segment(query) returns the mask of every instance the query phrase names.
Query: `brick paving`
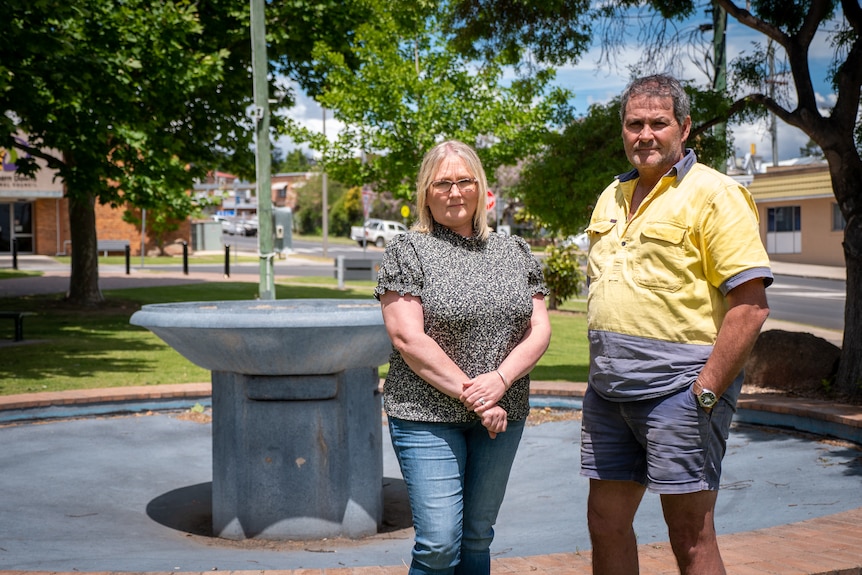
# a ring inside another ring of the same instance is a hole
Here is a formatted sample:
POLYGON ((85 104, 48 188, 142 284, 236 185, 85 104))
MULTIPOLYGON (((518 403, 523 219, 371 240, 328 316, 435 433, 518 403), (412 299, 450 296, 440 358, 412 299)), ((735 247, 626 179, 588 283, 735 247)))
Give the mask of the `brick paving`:
MULTIPOLYGON (((718 536, 728 573, 735 575, 862 575, 862 507, 853 510, 791 524, 747 532, 718 536)), ((208 383, 100 389, 50 393, 39 393, 0 397, 0 410, 23 410, 54 405, 82 405, 100 403, 204 397, 209 396, 211 389, 208 383)), ((743 395, 740 399, 740 408, 826 421, 854 430, 862 430, 862 414, 858 408, 824 402, 802 400, 763 394, 743 395)), ((492 560, 492 573, 499 574, 564 575, 589 575, 591 571, 591 554, 589 550, 534 556, 496 558, 492 560)), ((254 571, 229 571, 230 575, 406 575, 409 568, 405 565, 366 567, 254 571)), ((650 543, 639 547, 640 571, 641 575, 669 575, 679 573, 668 543, 650 543)), ((533 394, 547 396, 582 396, 586 384, 558 382, 533 382, 533 394)), ((0 571, 1 575, 82 575, 77 572, 0 571)), ((87 575, 114 575, 104 572, 87 575)), ((192 575, 180 572, 172 572, 176 575, 192 575)))

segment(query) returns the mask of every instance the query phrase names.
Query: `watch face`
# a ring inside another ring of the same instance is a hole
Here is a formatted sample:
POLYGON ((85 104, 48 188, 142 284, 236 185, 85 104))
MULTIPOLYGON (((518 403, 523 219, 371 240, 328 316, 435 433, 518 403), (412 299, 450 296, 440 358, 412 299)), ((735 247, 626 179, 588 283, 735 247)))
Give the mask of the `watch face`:
POLYGON ((702 407, 709 408, 713 407, 716 403, 717 399, 714 393, 708 390, 703 390, 698 397, 698 402, 702 407))

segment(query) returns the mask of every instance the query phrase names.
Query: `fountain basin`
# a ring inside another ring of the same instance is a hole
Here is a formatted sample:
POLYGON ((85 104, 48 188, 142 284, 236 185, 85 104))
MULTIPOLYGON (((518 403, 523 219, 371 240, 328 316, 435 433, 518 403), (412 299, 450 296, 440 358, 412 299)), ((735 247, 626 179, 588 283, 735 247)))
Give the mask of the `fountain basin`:
POLYGON ((132 316, 131 323, 149 329, 191 362, 211 371, 213 416, 213 533, 228 539, 302 540, 329 537, 362 537, 375 534, 382 519, 382 430, 378 367, 387 362, 391 347, 378 302, 371 300, 297 300, 190 302, 146 305, 132 316))

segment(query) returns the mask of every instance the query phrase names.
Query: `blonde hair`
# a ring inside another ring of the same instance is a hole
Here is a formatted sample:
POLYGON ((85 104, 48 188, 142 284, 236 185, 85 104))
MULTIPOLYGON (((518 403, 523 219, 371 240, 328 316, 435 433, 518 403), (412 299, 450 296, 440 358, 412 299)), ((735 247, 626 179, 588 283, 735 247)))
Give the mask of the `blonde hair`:
POLYGON ((414 230, 425 233, 430 233, 434 227, 434 220, 427 202, 428 191, 441 164, 448 156, 456 156, 462 159, 471 176, 476 179, 478 202, 476 210, 473 216, 473 228, 477 238, 484 240, 488 239, 489 231, 485 206, 485 199, 487 191, 487 180, 481 161, 473 148, 468 145, 456 140, 450 140, 439 143, 426 153, 421 164, 417 178, 416 201, 418 220, 413 226, 414 230))

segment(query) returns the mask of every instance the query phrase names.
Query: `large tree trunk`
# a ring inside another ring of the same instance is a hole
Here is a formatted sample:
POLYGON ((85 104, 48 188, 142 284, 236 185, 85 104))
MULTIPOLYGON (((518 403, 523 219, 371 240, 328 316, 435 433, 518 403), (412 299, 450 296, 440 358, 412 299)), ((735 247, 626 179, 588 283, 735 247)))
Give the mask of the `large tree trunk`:
POLYGON ((69 201, 70 233, 72 241, 72 249, 70 283, 66 298, 72 304, 83 307, 95 307, 104 300, 99 285, 97 241, 95 217, 95 196, 90 193, 85 194, 69 194, 69 201))
POLYGON ((828 157, 834 193, 846 220, 843 245, 846 265, 846 292, 844 332, 841 358, 835 384, 839 391, 857 397, 862 397, 862 161, 854 148, 837 157, 828 157))
MULTIPOLYGON (((845 252, 847 275, 844 332, 841 358, 835 384, 837 389, 854 397, 862 397, 862 256, 858 251, 854 256, 847 251, 845 239, 845 252)), ((859 235, 861 226, 857 223, 855 233, 859 235)))

